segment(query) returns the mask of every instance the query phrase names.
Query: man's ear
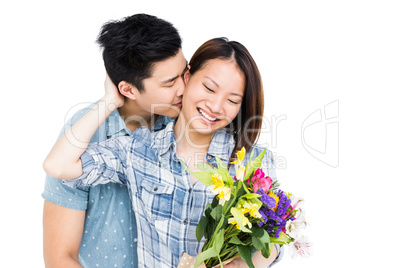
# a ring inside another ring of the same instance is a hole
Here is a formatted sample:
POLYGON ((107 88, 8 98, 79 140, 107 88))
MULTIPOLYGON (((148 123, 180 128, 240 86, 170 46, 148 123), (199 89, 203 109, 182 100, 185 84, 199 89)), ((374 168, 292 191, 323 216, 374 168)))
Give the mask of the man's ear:
POLYGON ((132 84, 125 81, 121 81, 118 85, 119 92, 124 96, 132 100, 136 100, 136 94, 139 94, 139 92, 137 88, 133 85, 132 84))

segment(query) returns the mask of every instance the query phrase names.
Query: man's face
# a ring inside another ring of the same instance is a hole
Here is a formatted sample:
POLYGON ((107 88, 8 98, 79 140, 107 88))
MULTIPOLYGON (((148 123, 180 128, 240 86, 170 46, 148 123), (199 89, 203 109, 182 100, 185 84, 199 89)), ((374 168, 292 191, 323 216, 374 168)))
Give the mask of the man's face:
POLYGON ((136 97, 138 105, 145 111, 150 113, 172 117, 176 117, 180 111, 182 96, 185 86, 183 79, 183 74, 187 67, 187 62, 181 50, 175 55, 175 56, 161 62, 154 64, 152 76, 143 80, 144 90, 136 97))

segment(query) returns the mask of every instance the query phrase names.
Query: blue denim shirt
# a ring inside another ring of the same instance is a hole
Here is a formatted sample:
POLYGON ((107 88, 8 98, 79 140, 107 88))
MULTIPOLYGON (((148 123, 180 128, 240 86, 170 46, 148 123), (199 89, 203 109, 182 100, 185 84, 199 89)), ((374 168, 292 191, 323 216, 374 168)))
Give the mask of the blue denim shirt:
MULTIPOLYGON (((204 241, 198 242, 196 238, 196 227, 207 205, 214 196, 205 185, 200 182, 192 184, 189 174, 183 168, 176 155, 176 142, 173 129, 174 122, 170 122, 165 129, 152 134, 145 128, 136 129, 132 137, 121 137, 89 146, 86 152, 81 156, 84 174, 78 179, 64 182, 73 187, 79 187, 113 182, 127 185, 131 193, 134 211, 136 215, 138 231, 138 263, 140 267, 177 267, 181 256, 185 252, 195 257, 200 251, 204 241)), ((225 164, 228 164, 229 158, 234 147, 233 137, 221 129, 214 136, 207 154, 207 161, 216 165, 215 155, 219 156, 225 164)), ((272 154, 268 150, 265 155, 261 166, 267 175, 276 180, 272 154)), ((262 151, 262 147, 256 147, 256 156, 262 151)), ((235 171, 232 165, 229 172, 234 177, 235 171)), ((251 155, 247 154, 246 162, 251 155)))
MULTIPOLYGON (((42 197, 46 200, 55 204, 65 207, 78 210, 86 210, 86 216, 83 235, 79 252, 79 261, 85 267, 137 267, 137 229, 135 217, 133 212, 129 195, 126 186, 111 183, 94 187, 80 187, 73 189, 63 184, 61 180, 48 176, 46 178, 45 187, 42 197)), ((103 141, 110 138, 131 135, 131 131, 126 126, 117 110, 111 114, 95 133, 91 140, 91 143, 103 141)), ((94 103, 89 106, 76 113, 65 125, 60 136, 91 109, 96 104, 94 103)), ((153 130, 158 130, 164 128, 170 119, 160 116, 153 126, 153 130)))

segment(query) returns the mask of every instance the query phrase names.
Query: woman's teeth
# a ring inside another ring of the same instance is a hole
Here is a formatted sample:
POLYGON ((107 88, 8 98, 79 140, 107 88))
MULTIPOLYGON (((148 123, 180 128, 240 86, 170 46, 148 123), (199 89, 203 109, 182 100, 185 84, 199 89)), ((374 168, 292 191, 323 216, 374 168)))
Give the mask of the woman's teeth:
POLYGON ((207 119, 211 121, 215 121, 218 119, 216 118, 210 117, 209 115, 205 113, 202 109, 198 109, 201 115, 207 119))

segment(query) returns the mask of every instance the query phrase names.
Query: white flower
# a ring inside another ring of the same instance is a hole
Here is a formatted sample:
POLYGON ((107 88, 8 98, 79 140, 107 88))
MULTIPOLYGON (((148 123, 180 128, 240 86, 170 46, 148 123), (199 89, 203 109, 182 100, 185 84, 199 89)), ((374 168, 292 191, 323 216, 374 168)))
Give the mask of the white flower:
POLYGON ((300 198, 302 197, 295 196, 293 193, 292 195, 291 193, 290 198, 292 202, 291 203, 291 207, 292 205, 293 209, 303 209, 304 203, 304 199, 300 198))
POLYGON ((299 210, 296 216, 299 216, 293 221, 288 221, 286 225, 286 233, 296 240, 302 236, 302 231, 300 230, 304 230, 306 228, 307 224, 305 216, 304 210, 300 209, 299 210))
POLYGON ((289 253, 292 259, 296 259, 298 256, 303 257, 309 257, 312 253, 312 244, 305 235, 299 238, 301 239, 299 239, 294 241, 289 244, 289 253))

